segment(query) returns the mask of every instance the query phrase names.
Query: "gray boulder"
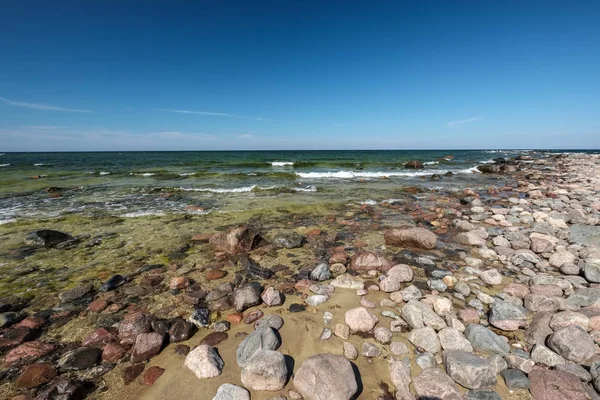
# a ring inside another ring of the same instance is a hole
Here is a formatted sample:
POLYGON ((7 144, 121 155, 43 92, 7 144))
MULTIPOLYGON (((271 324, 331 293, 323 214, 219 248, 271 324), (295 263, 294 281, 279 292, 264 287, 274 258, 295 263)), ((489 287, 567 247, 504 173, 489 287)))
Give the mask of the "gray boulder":
POLYGON ((251 282, 244 285, 238 289, 236 291, 233 295, 234 306, 237 312, 242 312, 250 307, 261 304, 262 301, 261 296, 262 288, 258 282, 251 282))
POLYGON ((215 396, 212 400, 250 400, 250 394, 245 388, 232 384, 226 383, 219 387, 215 396))
POLYGON ((491 354, 493 353, 503 355, 507 354, 510 349, 508 342, 501 337, 490 330, 478 324, 470 324, 465 331, 465 335, 475 350, 491 354))
POLYGON ((330 354, 318 354, 309 357, 305 360, 295 374, 293 382, 294 387, 302 396, 303 400, 349 400, 356 394, 358 387, 352 366, 348 360, 341 356, 330 354))
POLYGON ((548 339, 548 346, 557 353, 566 359, 578 363, 582 363, 595 354, 595 343, 591 336, 580 327, 578 326, 568 326, 555 331, 548 339))
POLYGON ((457 400, 462 400, 462 397, 455 383, 451 377, 438 368, 429 368, 422 371, 420 375, 413 380, 413 386, 417 395, 417 398, 422 399, 457 400))
POLYGON ((449 351, 445 351, 443 355, 443 359, 446 370, 449 376, 453 378, 456 382, 465 387, 471 389, 488 389, 492 387, 496 384, 496 372, 494 367, 484 359, 478 357, 470 353, 454 350, 449 351))
POLYGON ((241 380, 245 387, 259 391, 277 391, 283 389, 287 380, 287 369, 284 355, 278 351, 261 349, 256 352, 245 364, 242 370, 241 380))
POLYGON ((261 325, 241 342, 236 351, 236 356, 238 365, 243 368, 251 357, 260 350, 277 350, 281 344, 280 340, 272 328, 267 325, 261 325))

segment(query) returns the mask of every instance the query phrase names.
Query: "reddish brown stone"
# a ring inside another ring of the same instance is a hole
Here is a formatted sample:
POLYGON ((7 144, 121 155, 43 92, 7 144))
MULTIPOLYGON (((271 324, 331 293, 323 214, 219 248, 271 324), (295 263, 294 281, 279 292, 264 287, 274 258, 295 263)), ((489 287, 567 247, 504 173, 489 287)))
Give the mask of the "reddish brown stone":
POLYGON ((345 253, 339 252, 335 252, 337 253, 333 253, 329 260, 329 264, 333 264, 337 263, 346 264, 347 260, 347 256, 345 253))
POLYGON ((34 400, 30 397, 25 395, 19 395, 12 397, 11 400, 34 400))
POLYGON ((108 307, 108 303, 106 300, 100 299, 95 299, 92 303, 91 302, 87 308, 88 311, 93 312, 99 313, 108 307))
POLYGON ((144 333, 137 336, 136 341, 134 345, 131 357, 131 361, 135 363, 144 361, 148 360, 160 352, 162 345, 164 341, 164 336, 156 332, 152 332, 150 333, 144 333))
POLYGON ((55 349, 55 346, 52 344, 34 341, 22 344, 9 352, 6 356, 4 362, 8 366, 18 363, 25 363, 33 361, 49 353, 55 349))
POLYGON ((107 343, 103 348, 102 357, 102 361, 108 363, 116 363, 124 357, 127 352, 127 348, 126 347, 116 343, 107 343))
POLYGON ((144 276, 141 281, 141 284, 146 287, 154 287, 158 285, 163 281, 163 277, 159 275, 147 275, 149 276, 144 276))
POLYGON ((211 269, 206 272, 206 279, 209 281, 215 280, 223 278, 226 274, 226 272, 222 270, 215 269, 211 269))
POLYGON ((171 290, 179 289, 179 290, 183 289, 187 287, 189 283, 189 280, 185 277, 173 277, 170 282, 169 286, 171 290))
POLYGON ((201 340, 200 344, 205 344, 209 345, 213 347, 218 345, 220 343, 228 338, 228 334, 224 332, 212 332, 205 337, 201 340))
POLYGON ((0 348, 4 348, 16 346, 21 344, 29 340, 33 337, 33 332, 29 328, 25 327, 18 327, 7 330, 0 335, 0 348))
POLYGON ((134 381, 138 376, 140 376, 144 369, 144 364, 140 363, 139 363, 127 367, 124 369, 122 378, 125 385, 127 385, 134 381))
POLYGON ((34 388, 51 381, 56 375, 55 369, 51 364, 45 363, 35 363, 27 366, 23 372, 16 381, 16 386, 26 388, 34 388))
POLYGON ((244 316, 240 313, 234 313, 226 316, 226 320, 230 322, 231 323, 239 323, 242 321, 243 317, 244 316))
POLYGON ((89 334, 84 340, 82 346, 87 347, 97 345, 103 345, 107 343, 111 342, 117 339, 117 335, 113 332, 109 331, 104 328, 99 328, 89 334))
POLYGON ((243 322, 246 324, 251 324, 253 323, 264 316, 264 313, 260 310, 252 310, 254 311, 250 311, 245 314, 244 313, 243 322))
POLYGON ((306 236, 309 237, 313 237, 321 235, 322 231, 323 230, 317 229, 313 229, 306 232, 306 236))
POLYGON ((44 318, 32 316, 29 316, 14 326, 15 328, 24 327, 32 330, 36 330, 40 329, 46 324, 46 320, 44 318))
POLYGON ((555 400, 559 399, 580 400, 584 400, 588 398, 583 384, 577 376, 563 371, 535 369, 528 375, 531 383, 530 392, 536 400, 555 400))
POLYGON ((201 233, 203 234, 198 234, 193 236, 191 240, 191 241, 196 242, 205 243, 209 242, 212 237, 215 234, 209 233, 201 233))
POLYGON ((65 311, 58 312, 54 314, 51 315, 50 318, 53 321, 59 320, 60 319, 67 318, 72 315, 72 311, 68 310, 63 310, 65 311))
POLYGON ((174 351, 175 353, 183 356, 187 356, 187 355, 190 351, 190 347, 186 345, 180 344, 179 344, 175 347, 174 351))
POLYGON ((166 371, 162 368, 157 366, 153 366, 144 372, 144 373, 140 379, 140 383, 144 385, 149 385, 147 386, 153 385, 158 378, 166 371))
POLYGON ((230 254, 236 254, 248 252, 258 247, 261 241, 261 237, 252 229, 246 226, 239 226, 231 229, 226 232, 219 232, 211 237, 210 242, 216 249, 218 251, 230 254))
POLYGON ((478 313, 476 309, 470 308, 466 308, 459 311, 459 318, 465 323, 475 323, 475 324, 479 323, 480 318, 478 313))
POLYGON ((308 290, 313 283, 313 282, 308 279, 301 279, 294 286, 296 290, 308 290))
POLYGON ((387 270, 392 267, 392 263, 381 255, 374 253, 367 252, 361 251, 354 255, 351 260, 351 268, 356 271, 381 270, 387 270))
POLYGON ((104 313, 114 313, 120 311, 123 307, 123 305, 116 303, 109 305, 104 311, 104 313))

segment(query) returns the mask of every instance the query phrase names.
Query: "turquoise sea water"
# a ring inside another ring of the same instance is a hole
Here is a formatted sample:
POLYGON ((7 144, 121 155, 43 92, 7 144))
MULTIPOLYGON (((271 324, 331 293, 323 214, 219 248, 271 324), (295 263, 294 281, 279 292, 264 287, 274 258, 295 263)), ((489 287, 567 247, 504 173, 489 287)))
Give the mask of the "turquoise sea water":
POLYGON ((277 202, 316 202, 329 200, 375 202, 390 198, 399 188, 413 185, 450 190, 469 185, 501 184, 496 177, 479 174, 474 167, 498 157, 513 157, 524 153, 537 157, 545 157, 550 153, 542 151, 502 151, 492 150, 470 151, 442 150, 438 151, 263 151, 241 152, 170 152, 4 153, 0 154, 0 223, 23 218, 52 217, 70 213, 81 213, 133 217, 143 215, 171 213, 197 213, 247 209, 277 202), (420 160, 426 167, 418 170, 405 169, 404 164, 410 160, 420 160), (47 191, 49 187, 59 188, 60 197, 47 191), (442 175, 440 179, 431 180, 433 174, 442 175), (449 170, 453 176, 444 176, 449 170))

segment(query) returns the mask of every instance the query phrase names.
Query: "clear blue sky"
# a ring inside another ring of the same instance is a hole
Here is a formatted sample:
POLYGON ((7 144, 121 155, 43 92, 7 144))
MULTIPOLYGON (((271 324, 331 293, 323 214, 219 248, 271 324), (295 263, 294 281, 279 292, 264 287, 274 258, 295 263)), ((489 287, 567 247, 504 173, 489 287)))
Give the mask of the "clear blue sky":
POLYGON ((331 149, 543 148, 600 148, 600 1, 386 1, 81 1, 43 1, 4 1, 0 14, 0 151, 89 150, 331 149))

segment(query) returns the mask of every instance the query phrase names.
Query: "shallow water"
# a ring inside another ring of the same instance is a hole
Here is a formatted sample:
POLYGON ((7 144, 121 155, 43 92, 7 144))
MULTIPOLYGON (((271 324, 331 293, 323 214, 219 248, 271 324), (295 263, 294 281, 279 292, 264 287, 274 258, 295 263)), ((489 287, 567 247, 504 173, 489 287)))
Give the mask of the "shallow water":
MULTIPOLYGON (((150 152, 98 153, 7 153, 0 156, 0 224, 21 219, 55 217, 72 214, 131 217, 177 213, 195 214, 247 210, 257 207, 271 207, 293 203, 306 204, 326 201, 379 202, 393 197, 398 188, 417 185, 432 189, 451 190, 459 186, 485 186, 502 184, 497 177, 486 176, 477 172, 475 167, 496 157, 509 157, 524 153, 520 151, 288 151, 266 152, 150 152), (404 163, 409 160, 420 160, 426 168, 418 170, 404 169, 404 163), (439 175, 437 180, 430 180, 433 174, 439 175), (447 172, 453 172, 453 176, 442 176, 447 172)), ((544 157, 546 152, 528 152, 535 157, 544 157)))

